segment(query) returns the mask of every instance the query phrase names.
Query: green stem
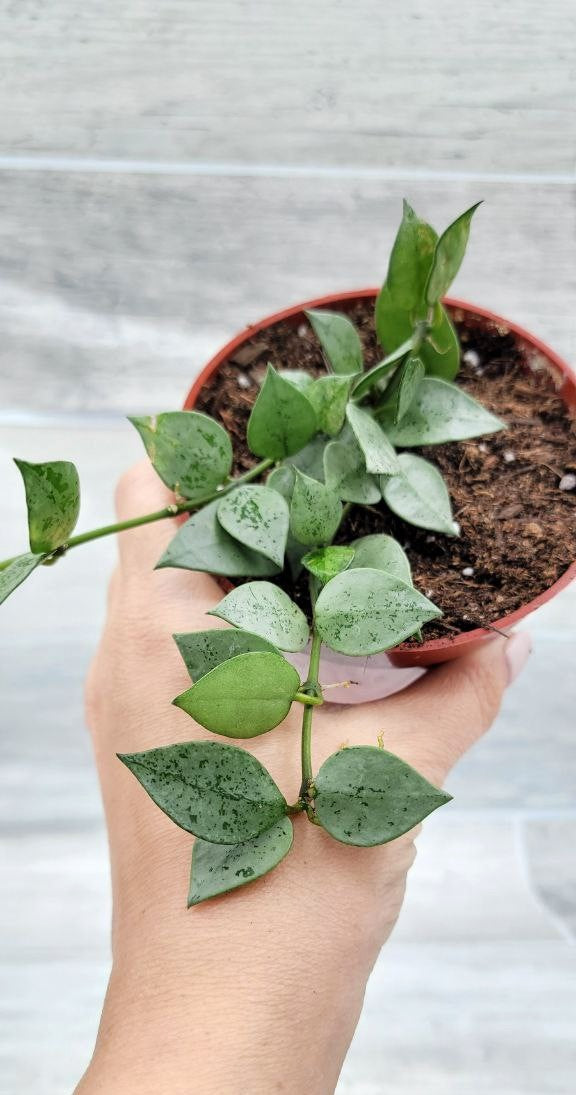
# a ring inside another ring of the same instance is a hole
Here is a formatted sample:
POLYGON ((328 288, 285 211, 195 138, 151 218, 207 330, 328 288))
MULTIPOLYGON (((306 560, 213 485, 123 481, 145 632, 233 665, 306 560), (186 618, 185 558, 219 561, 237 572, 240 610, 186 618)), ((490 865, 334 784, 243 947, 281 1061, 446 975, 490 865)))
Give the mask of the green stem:
MULTIPOLYGON (((306 706, 303 714, 302 727, 301 753, 302 767, 302 782, 303 794, 307 790, 313 779, 313 774, 311 748, 313 706, 306 706)), ((308 677, 304 687, 317 697, 320 689, 318 680, 321 648, 321 640, 317 632, 313 631, 308 677)))
MULTIPOLYGON (((233 479, 224 487, 194 502, 185 501, 172 504, 160 510, 124 521, 100 527, 72 537, 62 547, 51 553, 49 557, 62 553, 76 546, 110 535, 174 516, 180 513, 193 511, 228 493, 240 484, 249 482, 264 473, 275 462, 270 459, 264 459, 248 471, 233 479)), ((4 569, 16 560, 18 556, 0 561, 0 570, 4 569)))
POLYGON ((318 706, 323 704, 323 697, 308 695, 298 691, 293 698, 296 701, 308 706, 318 706))

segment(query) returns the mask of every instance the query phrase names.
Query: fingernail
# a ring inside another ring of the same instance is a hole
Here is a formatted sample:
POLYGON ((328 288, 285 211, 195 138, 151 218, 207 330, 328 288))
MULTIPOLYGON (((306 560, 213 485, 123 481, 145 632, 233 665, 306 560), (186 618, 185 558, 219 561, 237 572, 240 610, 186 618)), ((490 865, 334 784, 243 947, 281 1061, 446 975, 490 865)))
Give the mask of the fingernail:
POLYGON ((506 643, 505 654, 508 672, 508 685, 512 684, 519 675, 525 665, 532 650, 532 638, 529 632, 525 631, 521 631, 512 633, 506 643))

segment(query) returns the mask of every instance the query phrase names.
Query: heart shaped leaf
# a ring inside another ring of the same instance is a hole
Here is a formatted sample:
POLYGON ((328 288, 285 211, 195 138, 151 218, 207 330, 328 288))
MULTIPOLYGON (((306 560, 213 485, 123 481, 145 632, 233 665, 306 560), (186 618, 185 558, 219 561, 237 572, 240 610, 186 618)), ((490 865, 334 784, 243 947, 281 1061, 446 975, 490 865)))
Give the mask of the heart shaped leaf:
POLYGON ((443 233, 438 240, 435 251, 426 287, 426 297, 428 304, 432 305, 439 301, 445 295, 459 270, 464 257, 469 236, 471 220, 476 210, 482 202, 478 202, 458 217, 443 233))
POLYGON ((80 489, 78 473, 74 464, 67 461, 56 461, 41 463, 31 463, 23 460, 15 459, 16 464, 23 477, 25 488, 28 516, 29 540, 32 553, 36 554, 49 553, 66 542, 77 522, 80 505, 80 489))
POLYGON ((157 564, 157 568, 174 567, 206 572, 227 577, 252 576, 269 576, 278 573, 278 566, 269 559, 242 545, 224 530, 217 519, 217 512, 221 500, 217 499, 192 516, 180 528, 157 564))
POLYGON ((345 420, 346 406, 353 376, 335 376, 318 377, 305 392, 316 412, 318 427, 320 431, 330 436, 334 436, 339 433, 345 420))
POLYGON ((226 431, 218 422, 206 415, 195 411, 165 412, 159 415, 128 418, 140 434, 149 457, 156 471, 165 484, 178 494, 191 501, 199 501, 212 493, 227 477, 231 471, 233 455, 230 437, 226 431))
POLYGON ((295 478, 295 472, 294 467, 290 464, 286 464, 275 467, 269 474, 266 483, 267 487, 276 491, 289 503, 291 500, 294 488, 295 478))
POLYGON ((281 650, 296 652, 300 651, 306 646, 309 636, 309 627, 303 612, 288 596, 282 589, 268 582, 255 581, 246 583, 232 590, 209 614, 216 616, 238 627, 251 631, 272 643, 281 650))
POLYGON ((403 419, 415 398, 422 380, 425 374, 425 367, 420 357, 416 356, 410 356, 402 363, 395 374, 386 390, 384 398, 380 406, 385 410, 387 417, 395 426, 403 419))
POLYGON ((279 725, 287 715, 300 684, 299 675, 291 664, 278 653, 264 652, 250 652, 241 654, 221 663, 204 675, 189 689, 172 701, 208 730, 233 738, 251 738, 262 734, 279 725))
POLYGON ((389 573, 371 568, 360 569, 350 568, 332 579, 322 590, 316 603, 315 613, 316 627, 324 643, 337 652, 353 656, 368 655, 390 649, 410 636, 423 624, 442 615, 441 611, 430 601, 410 585, 389 573))
POLYGON ((374 505, 380 500, 381 494, 377 479, 366 471, 364 457, 356 443, 346 444, 335 440, 327 445, 324 454, 324 469, 326 486, 342 500, 369 505, 374 505))
POLYGON ((208 899, 238 888, 263 876, 276 867, 291 849, 293 838, 293 828, 290 819, 285 816, 272 827, 251 840, 235 845, 219 845, 196 839, 193 849, 188 907, 196 905, 208 899))
POLYGON ((454 380, 459 370, 460 362, 460 347, 456 331, 445 309, 440 303, 434 306, 434 314, 431 328, 419 351, 422 360, 428 375, 439 377, 447 381, 454 380))
POLYGON ((457 386, 435 377, 426 377, 421 383, 410 408, 400 423, 396 425, 386 417, 384 421, 389 435, 395 444, 405 447, 428 445, 463 440, 492 433, 505 428, 505 423, 485 409, 482 405, 457 386))
POLYGON ((303 370, 293 369, 282 369, 279 375, 285 380, 292 384, 302 392, 305 392, 313 382, 313 376, 309 373, 303 370))
POLYGON ((23 583, 28 576, 33 572, 46 556, 42 554, 27 553, 15 558, 8 566, 0 570, 0 604, 2 604, 19 585, 23 583))
POLYGON ((290 507, 290 530, 297 541, 308 546, 324 545, 330 542, 339 526, 342 516, 342 505, 337 495, 322 483, 305 475, 297 470, 294 490, 290 507))
POLYGON ((337 546, 329 546, 323 548, 319 548, 305 555, 302 560, 303 566, 323 584, 329 581, 338 573, 348 568, 352 562, 355 553, 353 547, 337 546))
POLYGON ((363 353, 361 341, 356 329, 350 320, 342 314, 324 310, 309 310, 305 313, 321 345, 327 359, 334 373, 342 375, 351 375, 362 370, 363 366, 363 353))
POLYGON ((266 377, 251 412, 247 428, 247 440, 250 450, 257 455, 275 460, 279 460, 302 449, 317 431, 316 414, 310 402, 298 388, 280 375, 272 366, 268 365, 266 377))
POLYGON ((361 746, 343 749, 329 757, 320 769, 314 781, 316 789, 315 808, 316 818, 328 833, 343 843, 364 847, 379 845, 395 839, 411 829, 437 808, 450 801, 452 796, 431 784, 412 767, 395 755, 376 747, 361 746))
POLYGON ((272 827, 286 812, 286 801, 270 775, 254 756, 242 749, 218 743, 193 741, 118 756, 136 777, 156 804, 180 827, 208 841, 219 844, 239 843, 253 838, 272 827))
POLYGON ((266 651, 275 654, 279 653, 273 645, 255 634, 234 628, 214 629, 189 633, 180 633, 173 636, 192 680, 197 681, 221 663, 242 654, 258 651, 266 651))
POLYGON ((420 457, 404 452, 399 458, 400 474, 382 482, 382 490, 385 501, 391 510, 406 521, 418 527, 434 530, 452 536, 459 535, 459 528, 453 519, 451 504, 447 487, 438 469, 429 462, 420 457))
POLYGON ((370 413, 353 403, 348 403, 346 412, 347 418, 365 459, 366 469, 369 473, 389 475, 394 475, 397 470, 397 458, 394 448, 383 430, 370 413))
POLYGON ((385 571, 407 583, 412 584, 411 568, 408 558, 401 546, 394 538, 385 534, 371 534, 358 539, 352 542, 351 546, 354 550, 354 558, 350 565, 354 568, 367 568, 385 571))
POLYGON ((217 512, 218 521, 227 532, 247 548, 258 552, 273 561, 281 569, 283 565, 289 525, 289 508, 287 502, 276 490, 260 485, 245 484, 234 489, 220 501, 217 512))

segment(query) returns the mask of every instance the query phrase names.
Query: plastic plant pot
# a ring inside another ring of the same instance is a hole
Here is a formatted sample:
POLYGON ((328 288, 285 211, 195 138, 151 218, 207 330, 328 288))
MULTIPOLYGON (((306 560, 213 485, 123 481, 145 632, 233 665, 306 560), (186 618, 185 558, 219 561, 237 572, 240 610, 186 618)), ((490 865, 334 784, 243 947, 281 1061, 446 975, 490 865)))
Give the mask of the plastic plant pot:
MULTIPOLYGON (((495 632, 488 629, 478 628, 451 637, 426 641, 418 646, 400 645, 384 654, 360 658, 350 658, 328 651, 323 652, 322 667, 323 684, 329 685, 344 681, 353 682, 345 687, 335 687, 327 692, 326 699, 337 703, 357 703, 384 697, 404 688, 431 666, 463 656, 494 638, 495 632)), ((232 358, 242 346, 260 332, 283 321, 288 321, 296 326, 306 322, 305 311, 324 307, 339 311, 347 311, 360 301, 376 297, 379 290, 366 289, 328 295, 304 302, 270 315, 251 325, 227 343, 205 366, 190 389, 184 405, 184 409, 193 409, 200 392, 218 369, 232 358)), ((525 354, 529 367, 535 370, 545 369, 551 376, 561 398, 573 415, 576 408, 576 376, 567 363, 546 344, 518 325, 488 310, 455 298, 447 298, 444 302, 457 320, 467 314, 476 319, 484 319, 504 332, 512 332, 525 354)), ((499 630, 509 630, 568 586, 576 576, 575 560, 555 583, 512 613, 493 621, 493 627, 499 630)), ((305 668, 305 654, 289 657, 298 668, 305 668)))

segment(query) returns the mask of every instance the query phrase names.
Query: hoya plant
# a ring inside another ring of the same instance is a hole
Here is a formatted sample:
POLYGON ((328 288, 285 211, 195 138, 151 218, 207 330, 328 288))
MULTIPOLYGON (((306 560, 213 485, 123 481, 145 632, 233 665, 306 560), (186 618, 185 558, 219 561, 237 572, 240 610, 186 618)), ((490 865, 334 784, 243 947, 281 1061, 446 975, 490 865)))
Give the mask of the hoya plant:
POLYGON ((0 564, 0 601, 40 566, 50 564, 78 545, 115 532, 182 513, 189 513, 156 566, 205 571, 228 579, 228 591, 210 613, 231 626, 174 635, 192 684, 172 701, 219 740, 185 742, 120 757, 156 804, 179 826, 194 835, 189 906, 243 885, 270 871, 290 851, 294 816, 301 814, 342 843, 366 847, 397 839, 450 797, 380 745, 342 748, 315 771, 312 752, 313 713, 323 702, 322 647, 356 658, 388 650, 409 638, 418 643, 426 624, 443 613, 413 585, 410 563, 400 543, 385 532, 388 509, 408 523, 450 537, 459 536, 446 483, 435 465, 412 450, 493 433, 505 425, 455 384, 461 358, 457 336, 441 300, 461 266, 475 205, 439 235, 405 203, 385 282, 375 304, 375 326, 383 357, 375 367, 365 369, 361 338, 347 315, 321 310, 306 315, 322 348, 327 372, 321 376, 269 366, 249 418, 246 441, 255 463, 245 474, 234 476, 231 438, 221 424, 203 413, 187 411, 132 418, 155 470, 176 497, 172 505, 136 519, 75 535, 80 493, 77 469, 66 460, 37 464, 16 460, 26 491, 30 551, 0 564), (263 766, 250 753, 220 740, 250 739, 278 728, 294 704, 302 707, 301 785, 291 805, 263 766), (381 516, 381 531, 345 544, 341 530, 347 513, 351 507, 368 506, 381 516), (285 655, 309 650, 309 669, 304 681, 285 655))

